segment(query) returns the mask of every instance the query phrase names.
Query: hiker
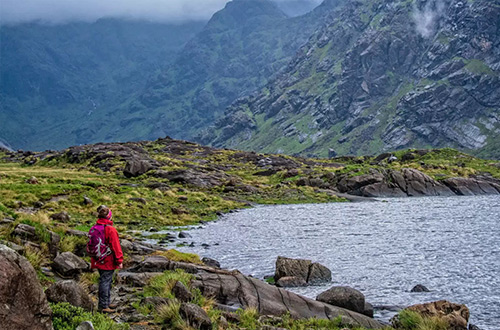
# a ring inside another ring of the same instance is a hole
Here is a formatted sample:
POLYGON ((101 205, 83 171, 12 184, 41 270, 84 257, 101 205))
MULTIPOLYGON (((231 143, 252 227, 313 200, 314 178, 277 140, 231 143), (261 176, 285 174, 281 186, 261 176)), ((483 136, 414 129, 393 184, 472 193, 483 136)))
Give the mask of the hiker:
POLYGON ((123 268, 123 255, 117 231, 113 226, 112 215, 111 211, 106 205, 102 205, 97 208, 98 216, 96 224, 89 230, 89 241, 87 245, 87 251, 91 257, 91 269, 98 269, 100 275, 99 282, 99 294, 98 311, 108 313, 114 312, 115 305, 110 304, 110 294, 114 271, 123 268))

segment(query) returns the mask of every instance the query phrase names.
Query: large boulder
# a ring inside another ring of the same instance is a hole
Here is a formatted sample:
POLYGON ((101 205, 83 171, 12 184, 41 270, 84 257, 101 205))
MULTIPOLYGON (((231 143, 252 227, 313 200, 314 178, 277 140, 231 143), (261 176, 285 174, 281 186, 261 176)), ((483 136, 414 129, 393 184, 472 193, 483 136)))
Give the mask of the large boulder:
POLYGON ((312 263, 310 266, 307 281, 308 284, 313 285, 327 282, 331 282, 332 278, 332 274, 330 270, 325 266, 318 263, 312 263))
POLYGON ((425 317, 437 317, 444 320, 448 323, 448 330, 467 330, 467 327, 470 314, 469 309, 465 305, 461 304, 452 303, 448 301, 444 300, 427 303, 414 305, 407 308, 408 310, 416 312, 420 314, 425 317))
POLYGON ((128 178, 135 177, 139 176, 155 168, 149 161, 135 158, 133 159, 132 159, 127 162, 123 171, 124 176, 128 178))
POLYGON ((359 291, 355 289, 349 287, 341 286, 335 286, 317 296, 316 300, 335 306, 341 307, 347 309, 363 314, 365 310, 365 298, 363 294, 359 291))
POLYGON ((307 282, 301 277, 287 276, 279 278, 276 282, 276 286, 281 287, 302 287, 307 286, 307 282))
POLYGON ((302 278, 306 283, 308 276, 309 272, 309 268, 312 263, 310 260, 298 259, 293 259, 279 256, 276 261, 275 278, 276 281, 283 277, 295 277, 302 278))
POLYGON ((281 316, 288 313, 294 318, 298 319, 305 318, 334 319, 342 315, 342 320, 345 325, 375 329, 383 327, 380 323, 364 315, 345 309, 337 307, 318 301, 303 297, 278 287, 270 285, 260 280, 242 275, 237 271, 228 271, 213 269, 205 269, 200 271, 195 276, 192 286, 199 289, 203 295, 215 299, 217 303, 234 309, 241 308, 255 308, 262 315, 268 315, 281 316))
POLYGON ((88 311, 92 311, 93 305, 91 298, 89 296, 78 283, 72 280, 66 280, 55 283, 48 288, 45 292, 48 300, 56 303, 61 302, 65 302, 69 303, 74 306, 83 308, 88 311))
POLYGON ((279 285, 286 287, 292 287, 295 282, 299 286, 303 286, 303 284, 310 284, 312 285, 331 281, 332 277, 331 271, 326 267, 318 263, 313 263, 309 260, 287 258, 279 256, 276 262, 275 279, 277 283, 282 283, 279 285), (283 278, 286 278, 286 281, 279 281, 283 278))
POLYGON ((75 277, 88 270, 90 265, 85 261, 71 252, 63 252, 56 257, 53 262, 52 266, 53 270, 63 277, 70 278, 75 277))
POLYGON ((52 330, 51 311, 42 287, 39 282, 35 271, 29 262, 23 257, 4 245, 0 245, 0 326, 8 326, 8 330, 22 330, 29 329, 52 330))

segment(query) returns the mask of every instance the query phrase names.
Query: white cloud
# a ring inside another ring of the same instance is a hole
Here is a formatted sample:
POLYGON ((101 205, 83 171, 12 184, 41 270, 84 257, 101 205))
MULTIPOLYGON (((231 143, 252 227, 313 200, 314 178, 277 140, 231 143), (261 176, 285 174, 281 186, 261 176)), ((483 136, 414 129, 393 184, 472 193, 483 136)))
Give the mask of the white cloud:
MULTIPOLYGON (((91 22, 104 17, 113 17, 148 20, 166 22, 176 22, 190 20, 207 20, 217 11, 223 8, 229 0, 82 0, 0 0, 0 24, 9 24, 36 21, 41 21, 47 23, 62 23, 70 21, 86 21, 91 22)), ((272 0, 277 2, 292 1, 297 0, 272 0)), ((321 0, 305 0, 318 3, 321 0)))
POLYGON ((26 22, 37 20, 49 23, 63 23, 69 21, 93 21, 105 17, 115 17, 173 22, 178 21, 207 19, 216 11, 222 9, 228 0, 82 0, 0 0, 0 20, 2 24, 26 22))
POLYGON ((428 2, 427 2, 423 9, 418 9, 414 4, 413 17, 414 21, 416 25, 416 30, 422 37, 427 38, 431 37, 434 33, 436 29, 437 24, 440 18, 444 15, 446 7, 444 0, 433 0, 428 2))

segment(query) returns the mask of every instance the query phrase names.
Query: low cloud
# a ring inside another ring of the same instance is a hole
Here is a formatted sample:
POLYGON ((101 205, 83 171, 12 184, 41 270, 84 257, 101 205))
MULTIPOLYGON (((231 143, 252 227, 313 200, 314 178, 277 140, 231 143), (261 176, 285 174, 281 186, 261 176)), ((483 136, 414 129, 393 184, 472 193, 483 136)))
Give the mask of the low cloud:
POLYGON ((216 11, 222 9, 229 0, 1 0, 0 20, 1 24, 11 24, 38 21, 55 24, 73 21, 84 21, 91 22, 104 17, 113 17, 155 21, 168 22, 177 22, 189 20, 199 20, 208 19, 216 11))
POLYGON ((422 9, 419 9, 415 3, 412 16, 414 21, 416 25, 416 32, 425 38, 431 37, 435 32, 440 19, 445 13, 446 5, 445 0, 429 0, 422 9))
MULTIPOLYGON (((0 0, 0 24, 12 24, 36 21, 52 24, 64 23, 72 21, 81 21, 92 22, 100 18, 109 17, 156 21, 161 22, 179 22, 193 20, 207 20, 217 11, 224 7, 228 0, 0 0)), ((286 2, 295 0, 272 0, 276 2, 286 2)), ((318 2, 321 0, 300 0, 303 1, 318 2)))

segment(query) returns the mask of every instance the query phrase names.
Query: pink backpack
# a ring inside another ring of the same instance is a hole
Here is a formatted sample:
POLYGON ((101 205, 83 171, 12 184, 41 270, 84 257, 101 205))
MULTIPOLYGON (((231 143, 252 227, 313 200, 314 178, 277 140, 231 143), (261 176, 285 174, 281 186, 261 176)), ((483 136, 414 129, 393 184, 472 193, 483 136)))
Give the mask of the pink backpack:
POLYGON ((87 244, 87 254, 92 257, 98 262, 102 262, 107 256, 111 255, 112 251, 106 243, 105 234, 105 229, 106 225, 102 225, 96 224, 90 229, 88 234, 89 240, 87 244))

